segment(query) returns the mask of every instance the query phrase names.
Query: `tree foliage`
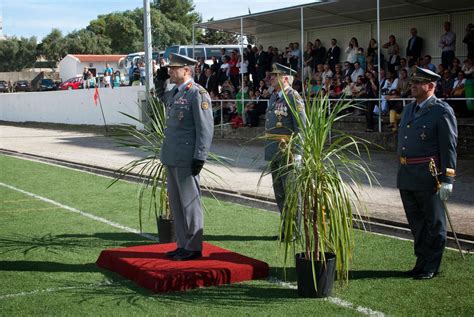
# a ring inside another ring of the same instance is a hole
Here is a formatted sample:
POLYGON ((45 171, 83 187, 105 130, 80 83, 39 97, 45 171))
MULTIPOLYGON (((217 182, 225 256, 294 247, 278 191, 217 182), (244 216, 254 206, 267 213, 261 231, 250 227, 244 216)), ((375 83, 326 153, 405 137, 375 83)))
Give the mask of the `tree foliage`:
MULTIPOLYGON (((26 67, 31 67, 35 62, 37 56, 41 56, 50 61, 52 67, 67 54, 126 54, 138 51, 143 51, 144 47, 143 24, 143 8, 101 15, 91 21, 86 28, 74 31, 64 37, 59 29, 53 29, 43 40, 40 44, 36 46, 36 38, 11 38, 0 42, 0 70, 5 71, 20 70, 26 67)), ((164 49, 168 46, 175 44, 190 44, 192 36, 192 25, 201 21, 201 16, 194 9, 193 0, 160 0, 151 2, 152 45, 156 49, 164 49)), ((200 34, 196 34, 196 41, 214 44, 235 43, 235 36, 229 36, 222 32, 209 31, 202 41, 200 34)))
MULTIPOLYGON (((206 44, 214 45, 223 44, 239 44, 240 42, 240 36, 237 34, 225 32, 217 30, 205 29, 203 33, 198 37, 198 42, 206 44)), ((213 22, 214 17, 208 20, 213 22)))
POLYGON ((16 71, 20 71, 25 68, 32 67, 36 61, 37 53, 37 42, 36 37, 26 38, 18 38, 15 37, 0 41, 0 71, 5 72, 16 71))

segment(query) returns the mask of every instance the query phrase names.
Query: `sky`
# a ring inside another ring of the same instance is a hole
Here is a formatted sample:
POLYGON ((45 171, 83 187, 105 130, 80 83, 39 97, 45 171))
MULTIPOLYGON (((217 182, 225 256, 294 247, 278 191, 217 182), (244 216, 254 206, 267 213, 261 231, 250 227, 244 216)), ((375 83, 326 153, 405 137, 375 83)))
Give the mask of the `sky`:
MULTIPOLYGON (((27 37, 36 36, 39 41, 54 28, 60 29, 65 35, 72 31, 84 28, 99 15, 119 11, 131 10, 143 6, 143 0, 0 0, 0 14, 3 18, 3 34, 8 36, 27 37)), ((255 0, 251 1, 231 0, 194 0, 195 11, 202 15, 203 21, 207 21, 211 18, 221 19, 244 15, 248 14, 248 10, 254 13, 314 2, 315 1, 289 0, 255 0)))

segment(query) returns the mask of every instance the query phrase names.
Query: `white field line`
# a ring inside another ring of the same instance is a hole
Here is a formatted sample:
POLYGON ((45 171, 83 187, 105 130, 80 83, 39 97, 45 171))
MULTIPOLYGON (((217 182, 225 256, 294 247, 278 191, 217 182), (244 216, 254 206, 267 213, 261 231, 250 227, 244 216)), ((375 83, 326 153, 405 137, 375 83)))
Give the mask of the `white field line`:
MULTIPOLYGON (((329 297, 325 299, 325 300, 335 305, 354 310, 362 314, 369 316, 380 317, 384 317, 385 315, 383 312, 375 311, 369 308, 361 306, 357 306, 345 300, 335 297, 329 297)), ((286 288, 297 290, 297 286, 296 283, 291 283, 283 281, 273 277, 269 277, 267 280, 271 283, 286 288)))
POLYGON ((26 296, 35 295, 43 293, 60 292, 60 291, 78 289, 84 289, 104 286, 108 286, 112 285, 117 284, 110 281, 104 281, 104 282, 92 284, 88 284, 80 286, 60 287, 54 288, 40 289, 26 292, 22 292, 11 294, 0 295, 0 300, 13 298, 18 297, 26 296))
POLYGON ((143 237, 154 241, 158 241, 158 238, 151 235, 145 233, 141 233, 141 232, 137 230, 103 218, 77 209, 60 203, 55 201, 35 194, 0 182, 0 186, 19 192, 44 202, 46 202, 64 209, 74 213, 76 213, 89 218, 97 221, 128 232, 137 234, 143 237))
MULTIPOLYGON (((65 205, 55 201, 20 189, 0 182, 0 186, 2 186, 29 196, 65 209, 97 221, 101 222, 128 232, 134 233, 151 240, 155 241, 159 240, 155 237, 147 234, 141 233, 139 231, 105 219, 79 210, 75 208, 65 205)), ((331 303, 346 308, 351 309, 363 314, 370 316, 385 316, 382 312, 374 311, 369 308, 358 306, 355 305, 342 299, 330 297, 326 300, 331 303)), ((22 296, 38 294, 38 293, 51 292, 79 288, 85 288, 83 287, 64 287, 60 288, 53 288, 42 290, 38 290, 13 294, 1 295, 0 299, 22 296)), ((286 288, 296 289, 296 285, 281 281, 275 278, 269 278, 268 281, 286 288)), ((89 287, 104 285, 106 284, 91 284, 89 287)))

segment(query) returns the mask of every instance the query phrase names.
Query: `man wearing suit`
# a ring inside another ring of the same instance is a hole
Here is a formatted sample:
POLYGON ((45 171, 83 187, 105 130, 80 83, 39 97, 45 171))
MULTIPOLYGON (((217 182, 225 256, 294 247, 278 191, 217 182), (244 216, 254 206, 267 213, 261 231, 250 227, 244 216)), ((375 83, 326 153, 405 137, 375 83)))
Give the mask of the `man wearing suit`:
MULTIPOLYGON (((297 134, 304 125, 306 120, 304 105, 304 101, 297 92, 291 87, 295 71, 276 62, 273 66, 271 81, 275 91, 270 98, 268 107, 266 113, 265 135, 267 140, 265 146, 265 160, 270 162, 274 193, 280 214, 284 207, 286 194, 285 193, 286 181, 288 176, 288 172, 283 172, 281 167, 287 164, 286 159, 281 154, 285 148, 289 139, 292 134, 297 134), (287 103, 284 94, 288 97, 290 104, 287 103), (300 121, 296 118, 294 114, 298 114, 300 121)), ((293 158, 295 165, 301 164, 301 155, 295 153, 293 158)))
POLYGON ((205 76, 202 82, 202 86, 210 93, 211 91, 215 93, 216 94, 218 94, 218 82, 217 77, 213 74, 211 69, 209 68, 208 67, 205 71, 205 76))
POLYGON ((431 279, 438 274, 446 241, 446 221, 443 200, 447 200, 452 191, 455 174, 456 161, 457 123, 452 108, 445 102, 436 98, 434 94, 436 83, 440 76, 430 70, 416 67, 411 79, 411 93, 415 100, 404 108, 399 126, 398 139, 398 152, 400 159, 397 181, 408 222, 414 237, 414 250, 416 261, 414 268, 406 273, 416 279, 431 279), (431 160, 435 161, 440 172, 439 178, 441 185, 438 191, 436 179, 430 172, 429 165, 431 160))
POLYGON ((412 27, 410 31, 412 36, 408 41, 408 42, 406 50, 406 55, 409 67, 412 67, 415 63, 421 56, 421 54, 423 46, 423 39, 418 36, 417 35, 417 29, 412 27))
POLYGON ((340 49, 337 45, 337 41, 336 39, 332 39, 331 42, 331 46, 327 51, 327 62, 330 66, 331 69, 334 73, 335 69, 335 65, 339 63, 340 55, 340 49))
POLYGON ((164 84, 158 87, 158 95, 166 107, 167 119, 160 159, 167 169, 167 188, 170 206, 174 221, 177 241, 177 249, 166 254, 170 258, 177 261, 190 260, 202 256, 203 228, 203 213, 200 196, 200 183, 199 174, 206 160, 212 142, 213 132, 213 119, 210 96, 206 90, 192 80, 193 67, 197 61, 179 54, 170 54, 169 74, 170 78, 176 85, 172 90, 163 93, 164 84))

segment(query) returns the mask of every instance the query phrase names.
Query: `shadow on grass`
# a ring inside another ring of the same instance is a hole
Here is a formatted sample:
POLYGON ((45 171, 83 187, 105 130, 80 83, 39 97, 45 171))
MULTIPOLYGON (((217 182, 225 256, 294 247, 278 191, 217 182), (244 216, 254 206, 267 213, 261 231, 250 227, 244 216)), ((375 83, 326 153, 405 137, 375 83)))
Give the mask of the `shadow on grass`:
POLYGON ((349 278, 350 280, 371 279, 392 278, 407 278, 406 274, 402 271, 386 270, 387 271, 379 270, 354 270, 349 272, 349 278))
POLYGON ((73 295, 74 299, 79 299, 79 303, 93 303, 97 305, 102 305, 106 303, 112 303, 118 306, 125 305, 133 305, 138 309, 142 310, 150 301, 154 301, 158 307, 159 305, 167 307, 186 304, 192 307, 220 307, 225 308, 234 307, 236 308, 266 305, 269 301, 277 299, 279 303, 287 301, 293 301, 298 298, 296 290, 275 286, 263 280, 214 287, 198 288, 193 290, 155 294, 143 288, 139 287, 129 280, 124 280, 119 274, 103 271, 107 279, 111 281, 110 285, 102 286, 96 289, 81 289, 79 293, 74 291, 73 295))
POLYGON ((204 239, 207 241, 275 241, 277 237, 273 236, 256 236, 234 235, 205 235, 204 239))
POLYGON ((70 273, 79 272, 99 272, 100 270, 95 263, 78 264, 62 263, 58 262, 42 261, 0 261, 0 271, 17 271, 44 272, 72 272, 70 273))
POLYGON ((56 254, 60 254, 66 252, 78 253, 81 249, 98 247, 96 248, 125 247, 137 245, 150 244, 150 240, 142 238, 134 233, 105 232, 90 234, 67 234, 55 235, 51 233, 40 235, 33 235, 17 234, 14 236, 6 236, 0 237, 0 254, 4 254, 14 252, 20 252, 24 255, 34 252, 44 252, 56 254))

